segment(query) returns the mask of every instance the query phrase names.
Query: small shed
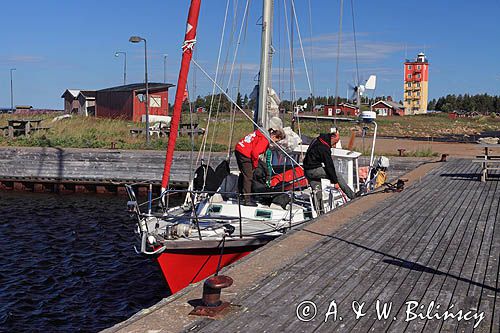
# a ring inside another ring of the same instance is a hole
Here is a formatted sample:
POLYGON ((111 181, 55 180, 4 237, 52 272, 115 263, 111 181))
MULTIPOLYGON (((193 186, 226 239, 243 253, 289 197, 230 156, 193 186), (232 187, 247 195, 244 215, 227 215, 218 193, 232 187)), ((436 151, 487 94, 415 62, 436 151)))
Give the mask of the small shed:
POLYGON ((94 91, 80 91, 77 98, 78 100, 78 107, 79 105, 78 113, 79 115, 88 116, 95 116, 95 98, 96 92, 94 91))
POLYGON ((60 97, 64 99, 64 112, 67 113, 77 113, 79 108, 78 96, 80 92, 80 90, 72 89, 66 89, 62 96, 60 97))
POLYGON ((96 93, 94 91, 84 90, 70 89, 66 89, 62 96, 60 97, 64 99, 64 112, 69 114, 70 113, 79 114, 81 109, 82 105, 79 99, 79 96, 81 92, 85 96, 89 95, 89 96, 96 93))
MULTIPOLYGON (((96 91, 95 100, 95 113, 97 117, 110 118, 118 118, 126 120, 131 120, 137 122, 144 121, 146 110, 145 104, 146 94, 145 83, 138 83, 104 89, 96 91)), ((148 83, 149 97, 149 115, 156 115, 167 116, 169 112, 168 97, 168 89, 175 85, 163 83, 148 83)))
POLYGON ((404 106, 398 103, 394 102, 390 100, 384 101, 385 100, 380 100, 378 101, 372 105, 372 110, 376 112, 378 116, 391 116, 396 115, 403 116, 404 114, 404 106))
POLYGON ((335 116, 339 115, 350 116, 357 116, 359 113, 356 106, 348 103, 339 103, 336 109, 335 110, 335 105, 324 105, 324 114, 327 116, 335 116))

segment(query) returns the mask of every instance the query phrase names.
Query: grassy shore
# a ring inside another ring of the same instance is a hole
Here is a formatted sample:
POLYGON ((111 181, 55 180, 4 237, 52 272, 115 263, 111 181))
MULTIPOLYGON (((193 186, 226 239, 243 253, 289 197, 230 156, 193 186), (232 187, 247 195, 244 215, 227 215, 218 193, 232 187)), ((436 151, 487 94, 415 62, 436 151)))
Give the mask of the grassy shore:
MULTIPOLYGON (((130 135, 130 128, 146 126, 128 121, 76 116, 52 123, 52 119, 60 114, 28 116, 10 115, 2 114, 0 118, 0 127, 7 125, 7 119, 26 118, 43 119, 41 126, 51 128, 46 131, 41 131, 28 136, 21 136, 10 139, 4 136, 0 136, 0 146, 16 146, 92 148, 109 148, 113 146, 119 149, 157 149, 162 150, 166 148, 169 139, 152 137, 150 145, 146 146, 144 136, 134 137, 130 135)), ((429 140, 441 137, 457 138, 477 135, 486 131, 500 131, 500 118, 485 116, 477 118, 461 118, 454 120, 449 119, 446 114, 427 115, 396 117, 380 117, 376 120, 379 126, 378 135, 414 138, 425 138, 429 140)), ((207 128, 207 149, 211 146, 213 151, 226 151, 228 146, 233 147, 237 140, 254 129, 251 123, 243 114, 237 114, 233 123, 230 118, 230 114, 223 113, 213 117, 208 125, 208 114, 193 114, 193 122, 199 123, 200 127, 207 128)), ((309 120, 296 124, 296 132, 299 126, 302 134, 310 136, 315 136, 322 132, 327 132, 334 124, 340 131, 346 142, 352 131, 356 132, 359 137, 363 126, 354 123, 338 122, 337 123, 309 120)), ((202 142, 202 136, 196 137, 192 140, 187 136, 182 136, 177 140, 176 150, 191 150, 194 142, 194 149, 198 150, 202 142)), ((285 115, 285 125, 290 126, 290 115, 285 115)), ((182 122, 190 122, 189 114, 184 114, 182 122)), ((429 156, 432 152, 416 152, 416 156, 420 155, 429 156)), ((367 135, 371 136, 372 132, 368 131, 367 135)))

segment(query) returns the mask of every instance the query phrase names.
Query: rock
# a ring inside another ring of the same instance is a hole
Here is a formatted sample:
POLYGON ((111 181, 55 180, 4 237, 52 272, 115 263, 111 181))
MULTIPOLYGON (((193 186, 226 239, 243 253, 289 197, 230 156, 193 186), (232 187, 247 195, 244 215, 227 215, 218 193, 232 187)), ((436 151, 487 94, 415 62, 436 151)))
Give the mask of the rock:
POLYGON ((498 144, 500 139, 500 138, 492 137, 486 137, 484 138, 480 138, 478 141, 478 143, 487 144, 498 144))

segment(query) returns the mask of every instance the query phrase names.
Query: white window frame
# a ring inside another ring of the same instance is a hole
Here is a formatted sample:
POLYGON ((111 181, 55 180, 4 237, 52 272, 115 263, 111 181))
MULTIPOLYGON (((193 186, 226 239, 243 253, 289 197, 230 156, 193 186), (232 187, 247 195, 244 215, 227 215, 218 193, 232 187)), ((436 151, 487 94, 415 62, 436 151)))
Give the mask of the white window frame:
POLYGON ((150 96, 149 97, 150 101, 149 106, 155 108, 161 108, 162 102, 162 100, 161 95, 152 95, 150 96))

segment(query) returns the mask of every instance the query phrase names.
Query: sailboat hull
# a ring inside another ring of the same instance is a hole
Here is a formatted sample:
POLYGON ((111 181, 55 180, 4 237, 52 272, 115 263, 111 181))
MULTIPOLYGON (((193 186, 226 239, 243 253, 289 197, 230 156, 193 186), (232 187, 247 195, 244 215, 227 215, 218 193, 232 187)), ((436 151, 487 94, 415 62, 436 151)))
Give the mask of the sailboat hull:
POLYGON ((173 250, 167 250, 159 255, 157 259, 172 294, 173 294, 193 283, 200 281, 216 273, 220 260, 220 269, 231 264, 244 257, 262 245, 252 245, 240 247, 232 247, 224 248, 224 252, 221 257, 220 248, 177 249, 173 250))

